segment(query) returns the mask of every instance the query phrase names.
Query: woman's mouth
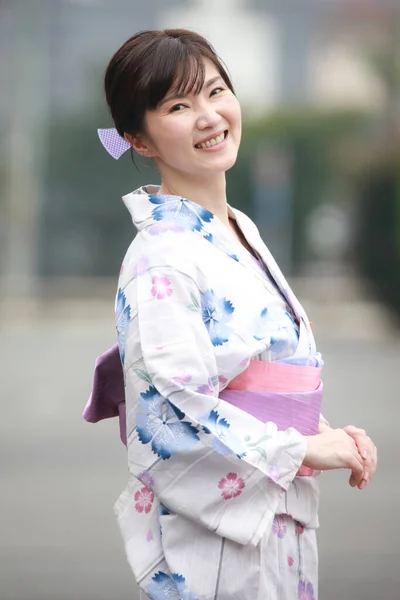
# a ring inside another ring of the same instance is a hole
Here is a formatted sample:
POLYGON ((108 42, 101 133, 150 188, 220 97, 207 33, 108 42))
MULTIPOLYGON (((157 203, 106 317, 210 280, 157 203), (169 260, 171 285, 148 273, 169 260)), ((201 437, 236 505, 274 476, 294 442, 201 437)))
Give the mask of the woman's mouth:
POLYGON ((204 150, 212 148, 219 146, 221 146, 226 139, 228 135, 228 131, 226 130, 216 136, 211 138, 209 138, 205 141, 200 143, 197 143, 195 146, 196 149, 202 149, 204 150))

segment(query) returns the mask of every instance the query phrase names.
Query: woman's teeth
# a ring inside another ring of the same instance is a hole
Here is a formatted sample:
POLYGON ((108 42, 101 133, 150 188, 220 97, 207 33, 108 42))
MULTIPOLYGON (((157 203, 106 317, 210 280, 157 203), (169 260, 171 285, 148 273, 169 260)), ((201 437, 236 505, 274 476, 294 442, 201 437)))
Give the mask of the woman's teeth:
POLYGON ((195 148, 209 148, 220 143, 224 140, 225 136, 224 132, 215 138, 210 139, 203 143, 196 144, 195 148))

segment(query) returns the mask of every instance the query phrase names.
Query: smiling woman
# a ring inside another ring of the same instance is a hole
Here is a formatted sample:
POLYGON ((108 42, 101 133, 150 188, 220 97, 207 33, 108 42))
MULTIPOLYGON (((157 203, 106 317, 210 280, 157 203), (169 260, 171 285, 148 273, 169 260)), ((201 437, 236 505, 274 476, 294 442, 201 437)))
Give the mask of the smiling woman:
POLYGON ((148 185, 123 197, 138 233, 126 253, 120 273, 116 303, 117 345, 97 360, 93 392, 83 415, 89 422, 115 415, 120 417, 121 437, 128 449, 129 483, 115 506, 130 565, 144 599, 159 600, 315 600, 317 596, 317 554, 315 530, 318 525, 318 495, 317 470, 344 468, 351 470, 350 485, 363 488, 376 470, 376 448, 363 431, 356 428, 331 430, 320 415, 322 359, 316 348, 309 320, 251 220, 226 202, 226 172, 235 164, 241 136, 241 110, 228 75, 210 44, 199 35, 185 30, 144 31, 131 37, 110 60, 105 79, 106 97, 116 129, 98 131, 104 145, 115 158, 130 147, 155 161, 161 176, 161 186, 148 185))

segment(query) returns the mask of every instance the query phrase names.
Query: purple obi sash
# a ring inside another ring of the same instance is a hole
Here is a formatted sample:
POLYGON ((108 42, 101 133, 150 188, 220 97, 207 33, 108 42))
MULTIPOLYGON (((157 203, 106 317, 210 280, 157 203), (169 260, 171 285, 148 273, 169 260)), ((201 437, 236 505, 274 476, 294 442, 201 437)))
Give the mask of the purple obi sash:
POLYGON ((296 365, 275 362, 251 361, 248 368, 228 383, 228 387, 220 393, 220 398, 252 415, 263 422, 271 421, 275 423, 280 431, 293 427, 303 435, 314 435, 318 433, 320 412, 323 393, 323 385, 320 379, 322 368, 296 365))
MULTIPOLYGON (((301 435, 314 435, 318 433, 320 412, 323 393, 323 385, 320 379, 321 368, 277 363, 267 363, 259 361, 250 361, 248 368, 230 382, 227 388, 220 393, 219 398, 248 413, 263 422, 273 421, 281 431, 293 426, 301 435)), ((96 359, 92 392, 82 415, 86 421, 93 422, 115 416, 119 417, 121 439, 126 446, 126 423, 124 381, 118 346, 114 346, 96 359)))
POLYGON ((226 389, 221 392, 219 397, 230 404, 250 414, 262 422, 273 421, 277 426, 278 430, 285 430, 292 427, 305 436, 318 434, 320 411, 323 393, 323 383, 315 390, 307 392, 276 393, 272 392, 261 392, 226 389))
POLYGON ((89 398, 83 413, 83 417, 87 422, 95 423, 103 419, 119 416, 120 433, 121 441, 127 445, 126 434, 125 395, 123 369, 121 363, 118 345, 114 345, 96 359, 93 380, 92 391, 89 398))

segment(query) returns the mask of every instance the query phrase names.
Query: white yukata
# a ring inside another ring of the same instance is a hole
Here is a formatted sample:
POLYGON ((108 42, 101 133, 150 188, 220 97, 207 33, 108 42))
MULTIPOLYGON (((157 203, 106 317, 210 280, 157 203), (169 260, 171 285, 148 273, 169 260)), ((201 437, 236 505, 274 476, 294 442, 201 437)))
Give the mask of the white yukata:
POLYGON ((318 525, 318 484, 315 477, 296 477, 306 452, 305 438, 293 428, 279 432, 273 422, 264 423, 218 397, 229 381, 245 370, 251 360, 277 360, 315 366, 321 365, 308 319, 261 238, 254 223, 240 211, 228 208, 258 258, 258 262, 215 215, 197 204, 177 196, 158 195, 158 186, 148 186, 122 197, 139 232, 126 253, 121 270, 116 305, 118 341, 125 382, 128 459, 130 479, 115 508, 130 565, 144 597, 153 600, 317 600, 317 554, 315 531, 318 525))

